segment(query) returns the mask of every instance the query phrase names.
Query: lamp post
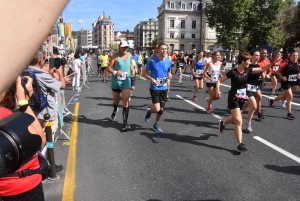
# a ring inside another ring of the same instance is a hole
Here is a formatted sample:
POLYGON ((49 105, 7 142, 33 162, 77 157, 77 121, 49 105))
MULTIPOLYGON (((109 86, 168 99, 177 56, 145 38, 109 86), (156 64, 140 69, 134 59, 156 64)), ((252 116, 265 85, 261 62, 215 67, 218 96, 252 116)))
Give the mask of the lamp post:
POLYGON ((202 47, 202 28, 203 14, 203 7, 202 0, 200 0, 200 5, 199 3, 200 7, 200 12, 201 10, 200 17, 200 50, 204 49, 202 47))

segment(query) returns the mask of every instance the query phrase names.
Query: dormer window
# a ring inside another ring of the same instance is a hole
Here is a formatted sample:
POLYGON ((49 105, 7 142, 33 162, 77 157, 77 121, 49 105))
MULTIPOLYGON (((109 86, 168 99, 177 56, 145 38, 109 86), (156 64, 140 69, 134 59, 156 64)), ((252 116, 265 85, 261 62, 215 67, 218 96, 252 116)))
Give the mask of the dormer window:
POLYGON ((174 9, 174 3, 171 3, 170 6, 171 9, 174 9))
POLYGON ((196 10, 197 8, 196 4, 193 4, 192 7, 193 10, 196 10))
POLYGON ((184 3, 181 4, 181 9, 184 10, 186 9, 186 4, 184 3))

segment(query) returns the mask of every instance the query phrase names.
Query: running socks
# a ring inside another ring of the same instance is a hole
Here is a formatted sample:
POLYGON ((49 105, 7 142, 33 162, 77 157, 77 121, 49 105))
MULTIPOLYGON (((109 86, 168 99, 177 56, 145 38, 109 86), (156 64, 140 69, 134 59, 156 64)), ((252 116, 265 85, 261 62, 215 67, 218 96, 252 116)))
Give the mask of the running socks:
POLYGON ((129 107, 125 108, 127 107, 123 107, 123 123, 125 124, 126 123, 127 124, 128 117, 129 111, 129 107))
POLYGON ((113 101, 114 112, 117 112, 118 105, 115 105, 113 101))

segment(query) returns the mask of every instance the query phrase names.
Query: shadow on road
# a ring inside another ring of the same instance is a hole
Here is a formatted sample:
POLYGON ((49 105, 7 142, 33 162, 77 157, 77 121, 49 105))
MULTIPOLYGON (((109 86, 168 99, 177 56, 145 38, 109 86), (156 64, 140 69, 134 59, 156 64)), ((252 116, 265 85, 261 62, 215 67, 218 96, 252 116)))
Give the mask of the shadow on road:
POLYGON ((264 167, 270 170, 274 170, 273 171, 285 173, 292 174, 300 176, 300 166, 287 166, 283 167, 275 165, 264 165, 264 167))
POLYGON ((148 138, 154 143, 158 143, 159 142, 155 141, 155 138, 163 138, 178 142, 182 142, 195 145, 202 146, 214 149, 220 150, 227 151, 233 154, 234 155, 240 155, 240 153, 235 150, 230 150, 225 148, 206 144, 198 141, 203 140, 207 140, 211 137, 216 137, 219 135, 209 134, 205 134, 198 137, 185 135, 180 135, 169 133, 165 133, 141 132, 140 135, 142 135, 148 138))

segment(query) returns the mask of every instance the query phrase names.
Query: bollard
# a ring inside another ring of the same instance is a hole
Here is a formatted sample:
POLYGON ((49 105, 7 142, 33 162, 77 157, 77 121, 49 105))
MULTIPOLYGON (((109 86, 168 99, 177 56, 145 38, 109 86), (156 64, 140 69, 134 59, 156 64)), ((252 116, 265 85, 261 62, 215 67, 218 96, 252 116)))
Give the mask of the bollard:
POLYGON ((45 133, 46 133, 47 149, 48 157, 51 168, 49 177, 47 178, 50 180, 57 180, 60 178, 57 174, 56 176, 56 167, 54 155, 54 146, 52 134, 51 123, 49 120, 50 120, 50 116, 47 112, 45 115, 44 113, 44 119, 47 123, 46 122, 45 133))

